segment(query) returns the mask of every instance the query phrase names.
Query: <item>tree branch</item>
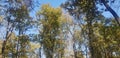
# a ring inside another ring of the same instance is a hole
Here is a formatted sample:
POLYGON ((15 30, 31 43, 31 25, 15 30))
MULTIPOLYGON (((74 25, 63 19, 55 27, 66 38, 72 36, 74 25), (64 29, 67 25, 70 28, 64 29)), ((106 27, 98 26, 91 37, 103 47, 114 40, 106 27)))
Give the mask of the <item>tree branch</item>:
POLYGON ((109 6, 105 0, 101 0, 101 1, 109 12, 113 15, 117 23, 117 25, 118 23, 120 27, 120 19, 116 12, 109 6))

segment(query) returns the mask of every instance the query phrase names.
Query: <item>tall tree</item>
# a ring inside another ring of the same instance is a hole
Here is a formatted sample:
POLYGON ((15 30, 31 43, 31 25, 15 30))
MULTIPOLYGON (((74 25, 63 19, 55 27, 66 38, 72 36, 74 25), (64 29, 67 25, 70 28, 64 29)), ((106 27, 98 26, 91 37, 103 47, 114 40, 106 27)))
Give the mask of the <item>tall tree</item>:
POLYGON ((109 8, 111 7, 107 4, 108 2, 106 1, 112 2, 110 1, 112 0, 105 0, 107 1, 104 0, 88 0, 90 1, 86 0, 70 0, 68 1, 64 4, 62 4, 62 7, 69 11, 69 13, 75 17, 75 19, 79 19, 81 20, 81 24, 82 22, 84 26, 85 31, 84 29, 85 35, 86 36, 87 34, 87 38, 86 39, 88 40, 89 44, 89 48, 91 55, 90 57, 93 58, 95 58, 99 55, 96 55, 96 51, 97 51, 94 45, 94 43, 96 40, 94 36, 95 36, 93 28, 93 22, 94 24, 96 20, 97 21, 96 17, 97 19, 100 15, 100 14, 97 8, 99 8, 95 5, 103 3, 106 7, 113 15, 114 17, 115 15, 116 21, 119 25, 119 19, 117 18, 119 18, 117 14, 116 14, 112 8, 109 8), (83 19, 80 19, 81 17, 83 19))
POLYGON ((91 1, 82 0, 80 1, 80 4, 78 3, 79 1, 70 1, 73 2, 73 5, 71 7, 73 6, 75 10, 72 9, 72 8, 69 8, 69 9, 67 7, 70 6, 71 4, 69 5, 69 4, 67 6, 66 9, 68 9, 68 10, 70 9, 70 10, 73 10, 73 11, 70 11, 71 14, 77 16, 79 18, 79 14, 81 14, 81 12, 84 14, 85 14, 85 17, 86 17, 86 22, 87 24, 86 24, 86 30, 88 30, 87 33, 89 39, 89 46, 90 47, 89 49, 91 53, 91 57, 94 58, 94 54, 96 54, 94 53, 94 47, 92 46, 92 41, 93 41, 93 30, 92 30, 92 22, 94 18, 97 15, 95 13, 96 12, 96 9, 95 9, 95 3, 94 3, 94 0, 91 0, 91 1), (77 6, 74 6, 74 5, 77 5, 77 6), (76 3, 74 4, 74 3, 76 3), (92 2, 91 1, 92 1, 92 2), (77 3, 78 3, 78 4, 77 3), (80 11, 81 10, 81 11, 80 11), (78 11, 78 12, 77 12, 78 11))
POLYGON ((3 43, 2 50, 2 54, 4 54, 5 46, 7 42, 7 41, 9 38, 9 37, 13 31, 13 29, 14 31, 17 25, 19 28, 19 32, 20 30, 19 35, 23 33, 24 29, 25 31, 26 29, 26 23, 28 20, 25 20, 29 18, 30 19, 29 15, 29 11, 33 8, 30 8, 33 6, 32 2, 33 4, 33 0, 28 1, 24 0, 1 0, 0 2, 2 3, 1 6, 2 6, 4 10, 3 9, 4 13, 5 14, 3 14, 5 18, 8 23, 7 26, 8 24, 8 29, 7 27, 8 31, 7 29, 5 40, 6 39, 3 43), (21 27, 22 26, 24 26, 25 28, 21 27), (23 24, 24 22, 25 24, 23 24), (20 29, 22 28, 22 30, 20 29))
MULTIPOLYGON (((103 4, 109 12, 113 15, 117 23, 120 25, 120 19, 116 12, 114 11, 108 3, 111 3, 109 4, 114 3, 116 3, 114 2, 118 0, 92 0, 88 1, 84 0, 71 0, 67 1, 64 5, 63 3, 62 6, 63 7, 70 11, 70 13, 75 15, 76 14, 79 18, 79 13, 85 12, 83 11, 87 9, 87 7, 94 6, 91 8, 98 10, 99 7, 97 6, 98 4, 102 6, 103 4), (90 6, 90 4, 91 4, 91 5, 90 6)), ((99 14, 99 12, 97 11, 94 12, 97 14, 99 14)), ((93 10, 91 9, 90 9, 88 10, 93 10)))
POLYGON ((61 51, 65 49, 63 49, 64 45, 63 47, 63 41, 60 37, 60 18, 62 14, 61 9, 59 8, 54 8, 52 7, 48 4, 42 6, 40 11, 38 11, 37 15, 40 16, 41 19, 40 19, 42 26, 42 36, 41 34, 42 39, 42 43, 44 52, 46 56, 46 58, 53 58, 57 56, 57 58, 62 58, 63 55, 62 54, 63 51, 61 51), (60 52, 61 54, 62 55, 59 54, 60 52))

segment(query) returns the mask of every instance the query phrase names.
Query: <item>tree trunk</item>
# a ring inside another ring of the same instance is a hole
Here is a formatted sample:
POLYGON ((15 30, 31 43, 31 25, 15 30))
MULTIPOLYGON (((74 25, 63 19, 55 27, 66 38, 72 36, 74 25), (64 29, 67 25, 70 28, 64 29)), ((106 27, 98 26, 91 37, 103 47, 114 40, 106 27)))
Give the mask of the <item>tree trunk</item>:
POLYGON ((75 48, 75 43, 74 41, 73 46, 74 58, 77 58, 76 47, 75 48))

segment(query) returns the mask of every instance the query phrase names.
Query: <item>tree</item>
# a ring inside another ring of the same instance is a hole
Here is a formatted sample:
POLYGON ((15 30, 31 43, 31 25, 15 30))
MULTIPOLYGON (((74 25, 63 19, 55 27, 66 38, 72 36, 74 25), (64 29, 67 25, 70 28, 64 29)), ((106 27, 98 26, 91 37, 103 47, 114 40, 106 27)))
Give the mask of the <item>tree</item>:
MULTIPOLYGON (((96 4, 93 2, 93 0, 92 0, 92 2, 90 3, 90 1, 86 1, 84 0, 84 1, 80 1, 80 4, 75 4, 75 5, 77 5, 77 7, 75 6, 75 10, 74 11, 70 11, 70 14, 77 16, 79 18, 79 14, 81 14, 80 12, 83 11, 82 13, 85 13, 86 14, 85 17, 86 17, 86 22, 87 24, 86 24, 86 30, 88 30, 86 34, 88 35, 88 38, 89 38, 89 49, 91 53, 91 57, 94 58, 94 55, 95 53, 93 52, 94 51, 94 47, 92 46, 93 37, 94 35, 93 35, 93 30, 92 30, 92 22, 94 18, 96 16, 95 11, 96 10, 94 6, 96 6, 94 4, 96 4), (79 7, 78 5, 80 5, 79 7), (79 11, 80 9, 81 11, 79 11), (76 8, 78 8, 76 9, 76 8), (75 10, 77 10, 75 11, 75 10), (88 5, 89 4, 89 5, 88 5), (78 11, 78 12, 77 12, 78 11)), ((72 1, 73 3, 78 3, 78 1, 76 2, 76 1, 72 1)), ((66 8, 69 6, 69 3, 66 8)), ((74 4, 73 5, 74 6, 74 4)), ((70 9, 71 10, 71 8, 70 9)), ((71 4, 70 4, 71 5, 71 4)), ((69 9, 68 10, 69 10, 69 9)), ((73 10, 73 9, 72 9, 73 10)))
MULTIPOLYGON (((94 12, 93 13, 97 14, 95 16, 99 14, 101 12, 97 11, 99 7, 95 6, 97 5, 98 5, 98 4, 102 6, 103 4, 109 12, 113 15, 115 19, 119 26, 120 24, 120 19, 116 12, 110 7, 108 3, 115 3, 115 1, 113 0, 92 0, 88 1, 82 0, 70 0, 68 1, 64 4, 62 4, 62 7, 66 9, 72 14, 78 17, 79 17, 79 14, 83 12, 87 12, 85 11, 88 10, 88 6, 89 7, 93 7, 90 9, 89 10, 93 10, 94 8, 94 12)), ((116 1, 117 1, 118 0, 116 0, 116 1)), ((103 10, 103 12, 104 12, 104 11, 103 10)))
POLYGON ((23 34, 24 30, 25 32, 28 27, 28 23, 29 25, 28 21, 30 21, 29 13, 29 12, 32 8, 33 4, 32 5, 33 1, 33 0, 28 1, 24 0, 14 0, 16 1, 12 0, 1 0, 0 2, 2 3, 1 6, 2 6, 4 10, 3 11, 5 12, 1 15, 4 15, 5 18, 4 18, 7 22, 7 26, 8 24, 6 34, 5 40, 6 39, 3 43, 2 50, 2 54, 4 54, 5 47, 9 38, 10 37, 12 32, 16 30, 14 29, 19 29, 19 35, 23 34), (29 20, 27 20, 28 18, 29 20))
MULTIPOLYGON (((97 20, 98 22, 97 18, 102 15, 101 14, 101 12, 100 14, 97 8, 99 8, 95 5, 103 3, 110 12, 112 12, 113 16, 119 17, 117 15, 113 10, 114 9, 111 9, 105 0, 88 0, 90 1, 86 0, 70 0, 68 1, 64 4, 62 4, 62 7, 69 11, 70 14, 74 17, 76 18, 74 19, 78 19, 82 21, 79 23, 84 23, 81 25, 85 27, 83 28, 82 28, 84 32, 83 35, 88 37, 85 37, 85 39, 87 39, 89 45, 87 46, 89 46, 89 50, 91 54, 90 58, 91 56, 91 58, 95 58, 99 55, 96 55, 97 52, 95 52, 100 50, 97 50, 95 46, 94 47, 94 42, 96 42, 94 31, 95 31, 93 25, 97 20)), ((116 19, 116 20, 119 25, 118 19, 116 19)), ((106 0, 110 2, 112 1, 108 0, 106 0)))
POLYGON ((62 19, 61 19, 62 27, 61 28, 62 28, 62 33, 64 34, 62 35, 65 38, 65 42, 66 42, 66 47, 65 47, 66 50, 69 50, 68 48, 71 48, 70 52, 67 53, 65 53, 65 55, 71 56, 75 58, 83 58, 83 53, 82 53, 82 50, 81 47, 83 42, 82 41, 84 40, 81 38, 81 30, 78 23, 75 22, 75 20, 73 20, 69 13, 67 13, 66 12, 62 14, 62 19), (67 42, 70 41, 70 43, 67 42), (72 47, 72 48, 71 47, 72 47), (72 51, 73 51, 73 52, 72 51))
MULTIPOLYGON (((12 33, 8 40, 6 45, 5 48, 4 53, 4 57, 8 57, 7 58, 9 57, 16 58, 17 53, 19 53, 19 57, 26 58, 28 58, 28 54, 27 56, 28 50, 32 49, 30 48, 26 48, 29 47, 29 43, 30 43, 28 36, 24 35, 23 36, 19 36, 19 37, 14 34, 16 33, 12 33), (20 43, 19 50, 18 52, 17 49, 16 49, 18 44, 17 41, 18 43, 18 39, 20 43)), ((3 42, 3 41, 2 40, 2 42, 3 42)), ((1 43, 1 45, 2 45, 2 44, 1 43)))
POLYGON ((46 56, 46 58, 52 58, 57 57, 58 58, 62 58, 63 54, 62 56, 63 51, 61 50, 65 50, 62 48, 64 48, 63 44, 64 44, 62 39, 60 37, 60 18, 62 14, 61 12, 61 8, 54 8, 52 7, 48 4, 42 6, 40 11, 37 12, 37 15, 41 18, 39 18, 42 25, 42 33, 41 37, 43 49, 46 56))

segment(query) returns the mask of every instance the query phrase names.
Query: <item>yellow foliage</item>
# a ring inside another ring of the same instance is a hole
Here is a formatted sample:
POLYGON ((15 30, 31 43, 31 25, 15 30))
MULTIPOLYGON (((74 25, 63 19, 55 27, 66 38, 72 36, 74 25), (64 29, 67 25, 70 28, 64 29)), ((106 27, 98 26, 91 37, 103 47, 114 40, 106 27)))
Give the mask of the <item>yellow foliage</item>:
POLYGON ((34 51, 36 49, 40 48, 42 46, 38 43, 36 43, 30 42, 30 47, 29 51, 34 51))

